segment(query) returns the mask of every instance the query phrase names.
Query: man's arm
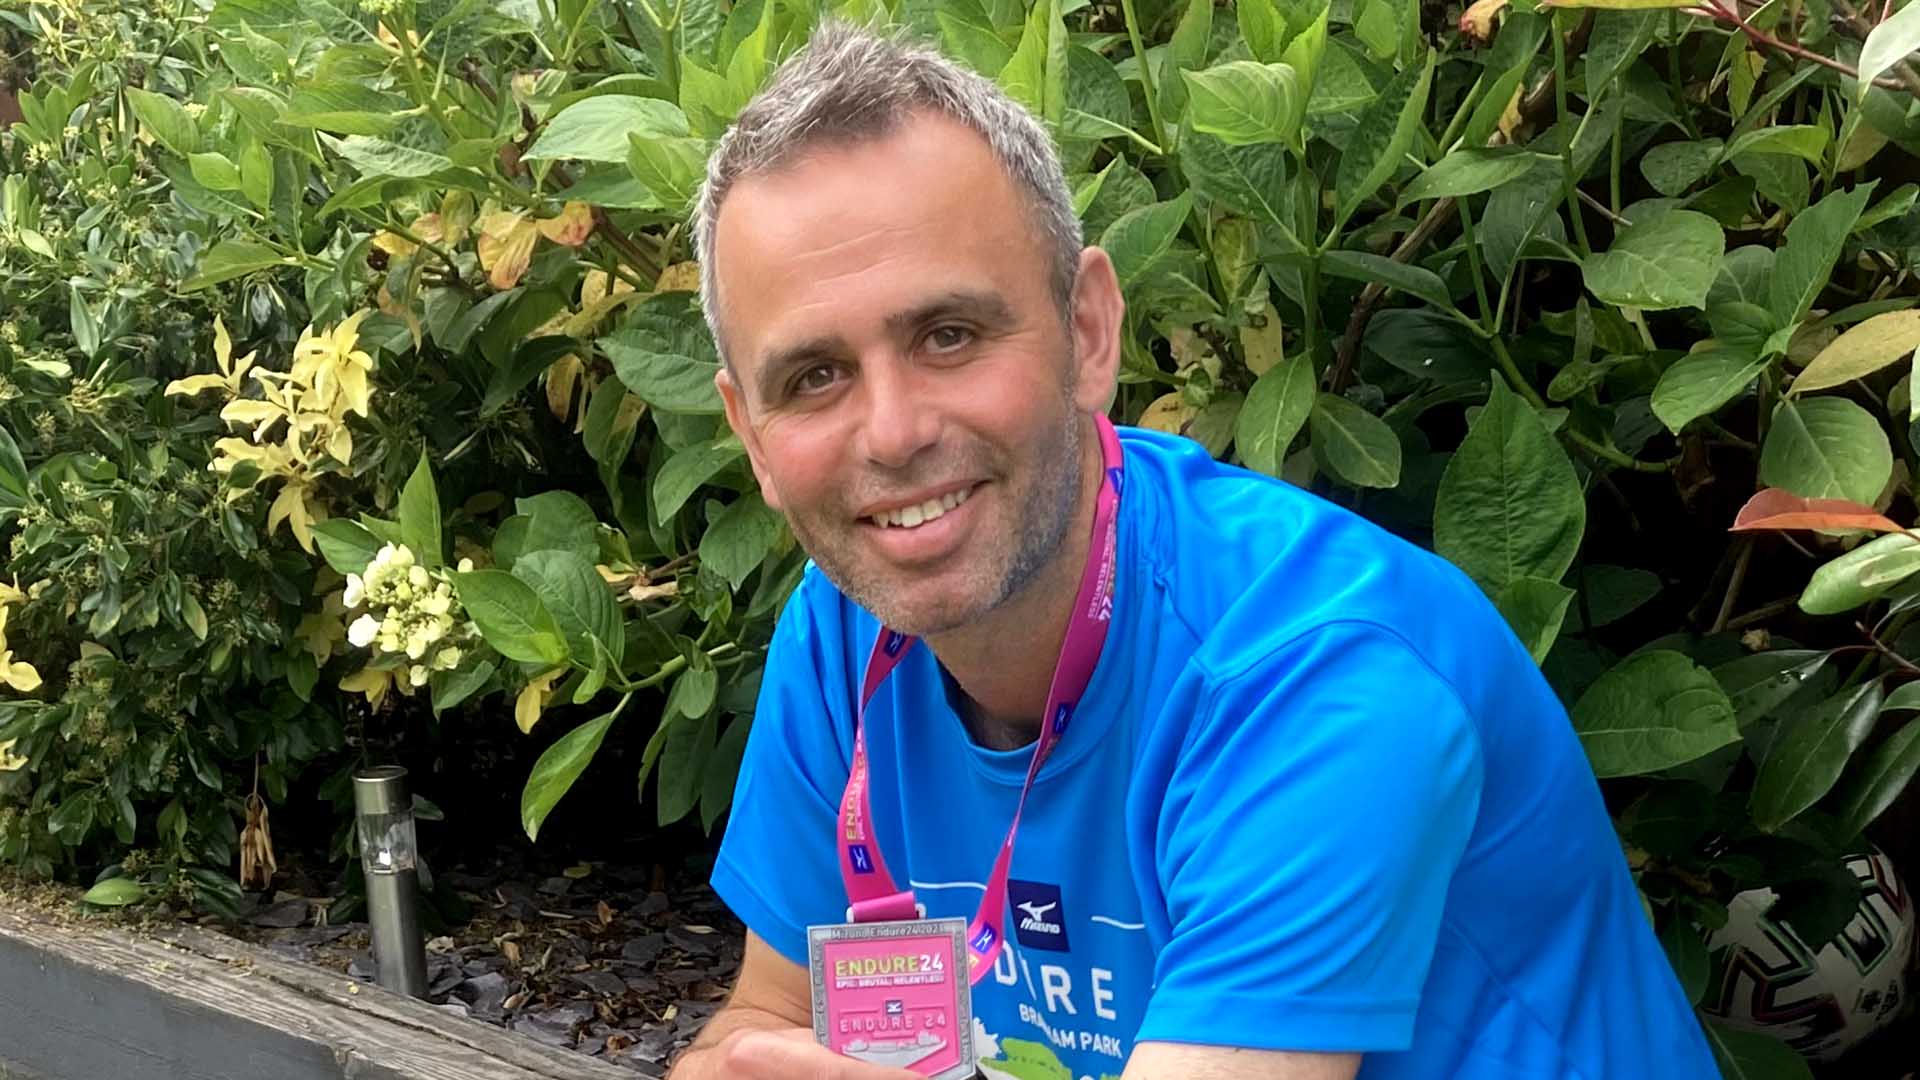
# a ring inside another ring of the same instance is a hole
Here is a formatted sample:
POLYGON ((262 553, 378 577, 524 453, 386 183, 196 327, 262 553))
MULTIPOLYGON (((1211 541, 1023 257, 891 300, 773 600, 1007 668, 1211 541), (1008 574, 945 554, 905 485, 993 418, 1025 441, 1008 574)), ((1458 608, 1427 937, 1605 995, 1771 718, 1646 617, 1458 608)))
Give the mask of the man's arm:
POLYGON ((670 1072, 670 1080, 919 1080, 912 1072, 880 1068, 835 1054, 816 1043, 811 1028, 811 987, 807 970, 787 959, 749 930, 740 975, 726 1006, 715 1015, 670 1072))
POLYGON ((1360 1054, 1303 1053, 1155 1042, 1138 1043, 1127 1063, 1121 1080, 1354 1080, 1361 1061, 1360 1054))

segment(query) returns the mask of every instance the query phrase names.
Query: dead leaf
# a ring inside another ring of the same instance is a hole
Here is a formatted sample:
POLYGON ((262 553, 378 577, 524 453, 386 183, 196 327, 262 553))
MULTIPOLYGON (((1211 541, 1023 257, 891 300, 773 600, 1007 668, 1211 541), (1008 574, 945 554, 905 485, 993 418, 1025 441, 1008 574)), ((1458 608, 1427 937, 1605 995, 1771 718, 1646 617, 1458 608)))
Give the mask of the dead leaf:
POLYGON ((246 824, 240 836, 241 861, 239 884, 244 890, 263 890, 269 887, 277 866, 268 823, 268 811, 266 802, 256 793, 246 799, 246 824))
POLYGON ((1458 25, 1460 32, 1477 46, 1484 46, 1491 43, 1498 15, 1509 5, 1510 0, 1477 0, 1461 14, 1458 25))
POLYGON ((698 292, 700 284, 699 264, 695 261, 684 261, 667 266, 656 281, 655 293, 678 292, 698 292))
POLYGON ((1778 488, 1768 488, 1754 495, 1739 511, 1730 531, 1847 529, 1861 529, 1879 532, 1902 532, 1901 526, 1869 507, 1846 500, 1806 498, 1778 488))
POLYGON ((585 202, 571 201, 564 205, 562 212, 557 217, 540 220, 536 224, 540 232, 553 242, 570 247, 577 247, 584 243, 594 227, 592 208, 585 202))
POLYGON ((596 913, 601 926, 604 927, 609 926, 615 917, 615 911, 603 900, 596 902, 596 913))
POLYGON ((504 290, 515 287, 530 267, 531 255, 540 232, 523 211, 498 211, 481 217, 477 223, 481 234, 477 242, 477 253, 481 266, 488 271, 488 281, 495 289, 504 290))
POLYGON ((565 868, 562 872, 562 876, 570 880, 582 880, 591 875, 594 867, 589 863, 582 863, 565 868))
POLYGON ((580 384, 585 374, 585 367, 579 356, 569 353, 552 363, 546 371, 545 380, 546 396, 550 411, 556 420, 564 422, 570 413, 576 386, 580 384))
POLYGON ((1144 411, 1137 422, 1139 427, 1175 434, 1182 434, 1186 424, 1191 421, 1197 411, 1185 399, 1180 391, 1172 391, 1153 401, 1144 411))

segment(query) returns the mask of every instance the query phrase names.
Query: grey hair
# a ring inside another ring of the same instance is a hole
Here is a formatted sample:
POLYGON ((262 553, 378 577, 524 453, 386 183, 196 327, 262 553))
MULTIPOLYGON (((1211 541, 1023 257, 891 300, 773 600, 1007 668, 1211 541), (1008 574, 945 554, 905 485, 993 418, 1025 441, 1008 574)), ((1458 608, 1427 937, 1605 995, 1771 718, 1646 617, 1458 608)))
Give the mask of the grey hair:
POLYGON ((719 326, 720 301, 713 257, 719 211, 732 186, 745 177, 776 171, 810 149, 879 138, 892 133, 915 111, 933 111, 965 125, 984 137, 1000 165, 1027 197, 1036 223, 1051 248, 1050 287, 1063 316, 1069 311, 1083 241, 1081 226, 1052 139, 1040 120, 989 80, 900 35, 883 36, 838 20, 827 20, 740 113, 712 153, 696 205, 694 227, 703 311, 723 358, 727 350, 719 326))

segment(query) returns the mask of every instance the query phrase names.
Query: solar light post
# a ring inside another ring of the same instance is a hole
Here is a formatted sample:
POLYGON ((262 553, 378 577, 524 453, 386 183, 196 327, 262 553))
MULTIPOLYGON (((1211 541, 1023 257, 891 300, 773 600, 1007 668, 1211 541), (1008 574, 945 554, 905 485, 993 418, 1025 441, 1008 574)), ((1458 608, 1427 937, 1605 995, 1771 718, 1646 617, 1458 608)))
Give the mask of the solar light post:
POLYGON ((414 817, 406 782, 406 770, 398 766, 381 766, 360 770, 354 776, 356 818, 377 982, 383 987, 420 998, 427 997, 427 976, 423 939, 417 913, 417 849, 414 817))

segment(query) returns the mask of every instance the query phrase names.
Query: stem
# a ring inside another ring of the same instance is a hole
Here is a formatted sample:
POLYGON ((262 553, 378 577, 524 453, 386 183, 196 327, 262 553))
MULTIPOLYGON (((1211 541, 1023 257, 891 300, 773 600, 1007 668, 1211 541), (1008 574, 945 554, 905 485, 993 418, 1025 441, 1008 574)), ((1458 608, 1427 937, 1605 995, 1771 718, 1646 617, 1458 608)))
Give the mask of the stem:
MULTIPOLYGON (((1670 469, 1665 462, 1648 462, 1631 457, 1615 447, 1598 442, 1579 432, 1563 427, 1561 432, 1568 440, 1596 457, 1622 468, 1651 473, 1664 473, 1670 469)), ((1536 389, 1524 378, 1501 338, 1496 335, 1489 339, 1500 367, 1513 389, 1538 410, 1545 410, 1549 407, 1536 389)))
POLYGON ((1160 114, 1156 88, 1148 56, 1141 37, 1134 0, 1120 0, 1129 40, 1139 67, 1149 114, 1155 137, 1155 142, 1163 148, 1169 145, 1160 114))
MULTIPOLYGON (((1568 141, 1562 160, 1563 195, 1568 207, 1576 240, 1583 256, 1591 255, 1592 251, 1576 195, 1578 187, 1573 171, 1575 151, 1582 133, 1594 110, 1590 108, 1582 117, 1568 141)), ((1567 58, 1565 42, 1557 27, 1551 28, 1554 50, 1554 88, 1557 123, 1564 127, 1570 120, 1567 85, 1567 58)))
POLYGON ((420 68, 412 40, 413 34, 412 19, 394 35, 406 69, 408 81, 418 99, 425 104, 443 132, 454 133, 436 93, 429 93, 421 79, 420 68))
POLYGON ((1497 333, 1496 313, 1486 288, 1484 270, 1475 238, 1471 214, 1465 201, 1460 201, 1458 208, 1464 243, 1480 311, 1480 321, 1490 334, 1497 333))
POLYGON ((1623 129, 1625 109, 1617 109, 1615 113, 1610 152, 1610 215, 1617 223, 1620 219, 1622 199, 1623 129))
MULTIPOLYGON (((1668 54, 1669 74, 1676 103, 1685 101, 1685 90, 1680 61, 1680 44, 1683 36, 1677 12, 1669 8, 1667 15, 1668 33, 1674 43, 1668 54)), ((1681 120, 1689 139, 1698 139, 1698 134, 1690 110, 1683 110, 1681 120)))
POLYGON ((1716 617, 1709 630, 1709 634, 1717 634, 1725 629, 1742 586, 1755 547, 1752 536, 1742 538, 1740 550, 1731 574, 1726 593, 1718 610, 1716 617))
MULTIPOLYGON (((1754 45, 1790 55, 1835 70, 1858 80, 1859 72, 1857 68, 1795 43, 1785 41, 1750 24, 1736 11, 1720 6, 1717 0, 1708 0, 1703 6, 1681 9, 1684 13, 1732 25, 1746 35, 1754 45)), ((1875 79, 1873 85, 1890 90, 1903 90, 1920 97, 1920 90, 1909 86, 1900 79, 1883 76, 1875 79)))
MULTIPOLYGON (((1583 191, 1576 189, 1577 194, 1582 202, 1607 218, 1616 225, 1623 227, 1631 226, 1632 222, 1595 198, 1583 191)), ((1619 192, 1618 182, 1619 176, 1616 158, 1616 170, 1614 176, 1614 196, 1617 204, 1619 192)))
MULTIPOLYGON (((1873 25, 1854 8, 1848 0, 1832 0, 1831 6, 1841 17, 1844 26, 1862 41, 1872 32, 1873 25)), ((1920 98, 1920 75, 1911 62, 1903 59, 1892 67, 1893 74, 1910 94, 1920 98)))

